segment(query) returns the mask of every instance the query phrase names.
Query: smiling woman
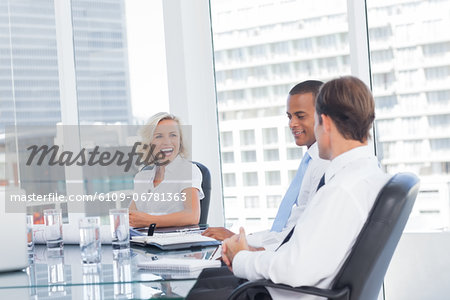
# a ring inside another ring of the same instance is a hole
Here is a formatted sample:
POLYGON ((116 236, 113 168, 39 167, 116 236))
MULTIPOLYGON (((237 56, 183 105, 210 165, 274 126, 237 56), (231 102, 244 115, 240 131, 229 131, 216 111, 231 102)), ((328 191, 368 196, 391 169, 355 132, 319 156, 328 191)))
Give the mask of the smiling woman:
POLYGON ((204 196, 201 188, 202 176, 198 167, 186 159, 187 151, 183 142, 183 136, 179 120, 173 115, 162 112, 151 117, 140 133, 142 137, 142 146, 139 150, 145 157, 150 155, 149 163, 135 176, 133 200, 130 206, 130 225, 134 227, 143 227, 156 222, 158 227, 179 226, 198 224, 200 215, 200 201, 204 196))

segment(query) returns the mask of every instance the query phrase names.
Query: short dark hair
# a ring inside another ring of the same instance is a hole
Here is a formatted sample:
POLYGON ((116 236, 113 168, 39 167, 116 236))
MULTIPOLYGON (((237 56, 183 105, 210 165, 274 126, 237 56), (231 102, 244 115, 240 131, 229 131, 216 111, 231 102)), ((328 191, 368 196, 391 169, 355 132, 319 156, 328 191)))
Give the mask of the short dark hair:
POLYGON ((323 85, 323 81, 313 80, 308 80, 300 83, 296 85, 290 90, 289 95, 295 95, 307 93, 312 93, 315 99, 317 95, 318 95, 320 87, 323 85))
POLYGON ((319 123, 322 123, 321 115, 323 114, 328 116, 332 119, 340 133, 346 138, 365 142, 370 136, 370 130, 375 117, 375 106, 373 97, 368 87, 358 78, 351 76, 347 76, 329 81, 322 86, 316 100, 316 112, 319 117, 319 123))

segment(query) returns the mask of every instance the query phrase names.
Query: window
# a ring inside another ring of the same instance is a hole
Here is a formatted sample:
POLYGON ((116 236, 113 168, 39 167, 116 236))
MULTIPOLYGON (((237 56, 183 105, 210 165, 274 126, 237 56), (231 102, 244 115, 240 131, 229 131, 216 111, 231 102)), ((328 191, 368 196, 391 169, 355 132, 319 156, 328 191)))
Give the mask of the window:
POLYGON ((377 41, 377 42, 381 41, 385 41, 389 39, 391 37, 392 33, 392 31, 390 27, 388 26, 384 26, 386 27, 370 28, 369 30, 369 34, 370 40, 377 41))
POLYGON ((305 39, 295 40, 294 43, 294 50, 300 53, 311 53, 311 52, 313 49, 313 43, 311 38, 307 38, 305 39))
POLYGON ((274 79, 278 79, 287 78, 291 76, 290 71, 290 64, 286 63, 282 63, 284 64, 278 64, 272 65, 272 76, 274 79))
MULTIPOLYGON (((268 88, 266 87, 262 87, 258 88, 255 88, 251 89, 251 95, 253 99, 258 100, 264 99, 268 97, 268 88)), ((265 79, 266 79, 266 72, 263 72, 256 74, 257 75, 253 77, 258 80, 265 79)))
POLYGON ((316 41, 318 49, 320 49, 320 51, 327 50, 330 48, 332 49, 336 49, 337 48, 337 44, 336 35, 326 35, 324 36, 319 36, 316 41))
POLYGON ((259 208, 260 206, 259 200, 259 196, 244 196, 244 207, 247 208, 259 208))
POLYGON ((270 47, 272 55, 277 56, 289 55, 290 47, 289 42, 280 42, 276 43, 270 44, 270 47))
MULTIPOLYGON (((450 15, 442 15, 441 11, 446 10, 450 1, 408 1, 391 5, 381 4, 375 0, 367 0, 369 36, 369 42, 371 49, 371 63, 373 90, 376 106, 376 143, 378 156, 384 169, 391 173, 410 171, 419 175, 423 184, 419 195, 428 189, 427 185, 431 185, 438 190, 447 189, 449 182, 443 174, 450 155, 450 93, 448 89, 448 80, 450 76, 450 65, 448 61, 450 50, 450 35, 442 34, 439 28, 450 22, 450 15), (416 16, 423 11, 428 12, 419 21, 416 16)), ((418 197, 406 230, 413 228, 420 231, 433 230, 439 227, 450 227, 448 196, 438 193, 429 193, 427 198, 418 197), (419 208, 429 206, 432 201, 440 204, 432 208, 438 212, 432 217, 419 208), (445 215, 446 224, 437 221, 441 214, 445 215)))
POLYGON ((390 72, 389 73, 373 74, 373 87, 381 90, 385 90, 390 89, 395 81, 395 77, 394 73, 390 72))
POLYGON ((256 151, 252 150, 250 151, 241 151, 241 161, 244 162, 256 162, 256 151))
POLYGON ((439 67, 426 68, 425 71, 425 76, 426 80, 435 81, 442 81, 447 79, 450 75, 450 67, 448 66, 441 66, 439 67))
POLYGON ((222 162, 225 163, 234 163, 234 152, 222 152, 222 162))
MULTIPOLYGON (((302 157, 302 149, 296 146, 287 124, 285 103, 288 93, 293 86, 301 81, 309 79, 327 80, 334 76, 350 73, 350 60, 347 15, 346 11, 347 0, 328 0, 319 5, 313 1, 288 0, 263 2, 250 0, 234 1, 211 0, 211 19, 214 43, 214 53, 220 53, 215 62, 216 82, 218 98, 219 127, 222 132, 230 131, 231 127, 235 133, 235 147, 239 137, 239 154, 235 153, 235 163, 226 165, 228 172, 240 174, 244 171, 254 173, 253 177, 262 195, 273 195, 273 186, 267 185, 266 181, 277 186, 284 182, 289 169, 296 169, 302 157), (243 97, 238 100, 230 97, 231 93, 238 90, 243 91, 243 97), (238 81, 233 79, 234 69, 236 74, 241 74, 238 81), (278 173, 271 174, 276 163, 278 173), (285 163, 286 155, 289 163, 285 163), (305 12, 299 15, 299 11, 305 12)), ((260 226, 267 226, 267 218, 261 218, 260 226)), ((225 144, 221 141, 222 152, 231 151, 224 148, 225 144)), ((245 188, 248 184, 243 174, 243 184, 245 188)), ((248 217, 242 213, 240 219, 243 220, 248 217)), ((223 193, 227 193, 226 186, 223 193)))
POLYGON ((440 91, 426 92, 427 102, 427 104, 432 105, 430 106, 446 107, 450 101, 450 90, 444 90, 440 91))
POLYGON ((431 139, 430 142, 430 147, 432 151, 439 152, 448 152, 450 149, 450 138, 446 138, 444 139, 431 139))
POLYGON ((281 183, 281 178, 280 171, 267 171, 266 173, 265 171, 265 176, 266 184, 269 185, 280 185, 281 183))
POLYGON ((226 131, 228 132, 221 132, 221 140, 220 140, 222 148, 223 147, 229 147, 233 146, 233 133, 230 131, 226 131))
POLYGON ((413 69, 415 70, 411 70, 399 71, 398 76, 398 81, 400 85, 404 88, 409 88, 413 86, 415 82, 419 79, 419 74, 417 69, 413 69))
POLYGON ((255 131, 251 129, 252 130, 241 130, 240 133, 240 144, 243 146, 250 145, 254 145, 255 143, 255 131))
POLYGON ((227 50, 227 53, 229 62, 235 63, 239 63, 244 61, 243 49, 232 49, 231 50, 227 50))
MULTIPOLYGON (((76 0, 68 1, 41 1, 23 0, 19 1, 1 1, 0 39, 6 38, 0 46, 0 77, 10 82, 0 82, 0 133, 4 133, 6 123, 18 132, 17 141, 21 146, 30 143, 51 146, 64 146, 65 150, 76 151, 81 147, 88 151, 98 145, 102 151, 126 151, 136 136, 137 129, 128 124, 142 124, 155 112, 168 110, 168 95, 165 57, 155 53, 162 49, 165 54, 164 40, 159 40, 163 35, 162 8, 153 3, 143 8, 144 1, 133 1, 125 5, 125 1, 111 1, 107 4, 76 0), (55 13, 55 6, 63 2, 70 6, 71 14, 55 13), (74 68, 65 64, 60 65, 61 61, 74 61, 74 68), (32 132, 34 141, 29 139, 25 131, 32 132), (75 78, 74 85, 68 78, 75 78), (64 39, 73 34, 73 39, 64 39), (68 53, 73 53, 73 57, 67 57, 68 53), (56 123, 65 125, 56 127, 56 123), (69 143, 67 135, 72 137, 69 143), (147 17, 151 11, 152 18, 147 17), (55 24, 71 24, 61 26, 55 24)), ((45 166, 33 167, 26 171, 20 156, 18 161, 10 161, 5 166, 12 182, 20 182, 20 188, 29 194, 45 195, 51 192, 63 195, 70 193, 86 194, 133 188, 133 177, 137 169, 133 169, 128 173, 119 168, 114 171, 108 168, 101 169, 97 166, 81 167, 74 172, 67 172, 64 168, 45 166), (84 182, 82 186, 72 187, 70 182, 84 182), (48 180, 42 184, 42 173, 48 180), (15 168, 15 172, 9 173, 10 168, 15 168)), ((66 222, 68 217, 68 203, 60 205, 66 222)), ((43 207, 33 205, 28 213, 40 212, 43 207)), ((104 217, 105 210, 96 210, 95 214, 104 217)), ((0 138, 0 149, 4 149, 4 139, 0 138)), ((86 204, 80 213, 89 213, 86 204)), ((59 207, 52 203, 51 207, 59 207)))
POLYGON ((227 173, 223 174, 223 183, 225 187, 235 187, 236 185, 236 175, 233 173, 227 173))
POLYGON ((450 127, 450 118, 446 115, 436 115, 432 116, 429 116, 428 119, 428 123, 430 127, 431 128, 436 129, 440 129, 444 130, 450 127))
POLYGON ((264 151, 264 160, 267 161, 279 161, 279 153, 278 149, 267 149, 265 150, 264 151))
POLYGON ((267 49, 266 45, 256 45, 258 46, 253 46, 248 48, 249 58, 251 60, 265 59, 265 58, 267 54, 267 49))
POLYGON ((302 148, 298 147, 296 147, 286 148, 287 152, 287 159, 290 160, 300 160, 302 157, 302 148))
POLYGON ((267 208, 278 208, 281 202, 282 196, 280 195, 270 195, 266 196, 266 202, 267 208))
POLYGON ((444 42, 446 43, 441 43, 427 44, 423 46, 423 53, 425 57, 442 57, 449 53, 450 53, 450 42, 444 42))
POLYGON ((245 172, 241 175, 243 175, 243 185, 246 186, 257 186, 258 184, 258 176, 257 172, 245 172))
POLYGON ((377 64, 388 63, 392 62, 393 57, 393 53, 392 50, 388 49, 390 50, 384 50, 372 51, 371 54, 371 60, 373 64, 377 64))
POLYGON ((415 62, 417 60, 418 54, 418 48, 415 46, 411 47, 409 47, 401 48, 397 49, 396 58, 399 63, 403 66, 408 67, 411 65, 411 62, 415 62))
POLYGON ((390 112, 394 109, 398 102, 397 101, 397 96, 395 95, 388 95, 390 96, 386 96, 374 97, 375 102, 377 110, 381 110, 383 111, 390 112))
POLYGON ((274 144, 278 142, 278 132, 277 128, 263 128, 262 132, 263 136, 263 143, 266 144, 274 144))

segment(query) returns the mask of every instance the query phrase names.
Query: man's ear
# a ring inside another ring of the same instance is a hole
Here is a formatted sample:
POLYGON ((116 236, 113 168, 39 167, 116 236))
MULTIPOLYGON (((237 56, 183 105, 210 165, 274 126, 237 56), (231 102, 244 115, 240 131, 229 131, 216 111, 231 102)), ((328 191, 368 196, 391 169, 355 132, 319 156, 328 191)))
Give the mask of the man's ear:
POLYGON ((329 133, 331 130, 332 124, 332 120, 328 115, 322 114, 321 115, 322 123, 324 131, 327 133, 329 133))

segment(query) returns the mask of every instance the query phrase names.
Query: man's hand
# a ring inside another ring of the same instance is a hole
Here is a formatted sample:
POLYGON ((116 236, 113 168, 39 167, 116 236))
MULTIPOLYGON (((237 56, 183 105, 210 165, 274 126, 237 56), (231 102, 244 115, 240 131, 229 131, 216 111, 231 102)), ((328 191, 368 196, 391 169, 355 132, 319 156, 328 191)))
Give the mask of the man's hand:
POLYGON ((222 259, 227 266, 232 272, 232 263, 234 258, 237 253, 243 250, 249 250, 249 246, 248 246, 244 229, 241 227, 240 229, 240 233, 229 238, 223 241, 222 246, 222 259))
POLYGON ((233 232, 223 227, 208 227, 202 234, 202 235, 213 238, 217 240, 222 241, 236 234, 233 232))
POLYGON ((129 225, 133 227, 145 227, 152 223, 150 219, 151 219, 151 216, 148 214, 143 212, 137 211, 130 211, 129 214, 129 225))

